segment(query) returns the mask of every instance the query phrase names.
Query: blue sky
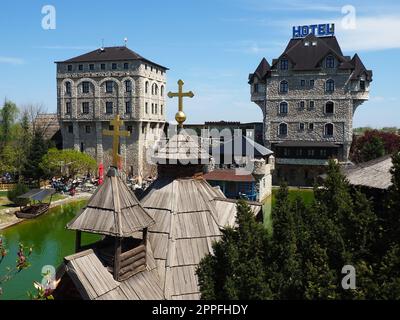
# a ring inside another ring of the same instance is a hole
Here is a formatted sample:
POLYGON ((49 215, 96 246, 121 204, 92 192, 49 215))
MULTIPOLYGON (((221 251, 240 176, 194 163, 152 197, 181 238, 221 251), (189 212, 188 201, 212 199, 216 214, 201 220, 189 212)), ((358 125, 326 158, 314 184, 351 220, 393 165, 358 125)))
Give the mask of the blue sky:
MULTIPOLYGON (((400 91, 398 78, 400 71, 400 4, 396 1, 320 1, 315 5, 315 1, 217 0, 155 0, 149 1, 123 0, 105 1, 49 0, 43 1, 7 0, 2 3, 0 14, 0 99, 7 97, 21 106, 31 103, 43 104, 49 113, 56 110, 56 73, 54 61, 63 60, 100 47, 103 38, 106 46, 121 45, 126 36, 130 48, 147 58, 170 68, 168 75, 168 89, 175 90, 178 78, 184 78, 186 89, 194 91, 196 97, 184 102, 189 124, 211 120, 262 121, 261 111, 250 100, 247 78, 249 73, 253 72, 263 56, 269 61, 281 54, 290 38, 292 25, 332 22, 336 22, 336 35, 345 54, 352 55, 357 52, 366 66, 374 71, 370 101, 366 102, 357 110, 354 120, 354 126, 400 126, 400 91), (44 16, 41 12, 44 5, 53 5, 56 9, 56 30, 44 30, 41 25, 44 16), (350 29, 342 27, 343 18, 350 15, 341 12, 344 5, 352 5, 356 11, 356 28, 350 29)), ((168 118, 172 120, 176 110, 176 101, 168 101, 168 118)))

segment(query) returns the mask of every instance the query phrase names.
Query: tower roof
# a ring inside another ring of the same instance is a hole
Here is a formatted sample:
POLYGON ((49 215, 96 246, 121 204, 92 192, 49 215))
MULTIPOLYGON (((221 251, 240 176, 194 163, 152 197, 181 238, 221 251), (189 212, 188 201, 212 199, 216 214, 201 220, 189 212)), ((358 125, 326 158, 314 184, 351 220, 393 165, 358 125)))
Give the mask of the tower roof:
POLYGON ((200 146, 200 139, 198 136, 190 135, 182 128, 178 133, 174 135, 169 139, 161 140, 153 155, 153 161, 159 164, 181 164, 181 165, 206 163, 210 158, 209 153, 200 146))
POLYGON ((148 227, 156 222, 147 214, 134 194, 122 180, 118 175, 117 169, 112 167, 108 172, 104 182, 96 191, 83 211, 68 224, 67 228, 71 230, 77 230, 87 232, 120 237, 130 237, 136 232, 148 227))

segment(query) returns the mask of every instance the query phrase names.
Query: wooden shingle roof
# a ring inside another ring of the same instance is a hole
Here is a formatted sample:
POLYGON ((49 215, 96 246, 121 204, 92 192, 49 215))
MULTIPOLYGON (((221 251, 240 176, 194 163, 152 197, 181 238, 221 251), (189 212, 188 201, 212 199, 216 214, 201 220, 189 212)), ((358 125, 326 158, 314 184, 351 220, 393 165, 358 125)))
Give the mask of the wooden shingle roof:
POLYGON ((180 164, 185 165, 191 163, 199 163, 204 160, 207 161, 211 158, 207 151, 203 149, 200 145, 198 136, 191 136, 183 129, 176 134, 167 140, 161 140, 152 158, 155 163, 162 164, 171 163, 176 164, 180 164))
MULTIPOLYGON (((188 178, 174 179, 158 178, 145 193, 141 201, 143 205, 156 222, 149 230, 149 242, 153 250, 160 282, 166 299, 200 299, 200 294, 196 272, 197 265, 203 257, 212 252, 212 243, 220 239, 221 235, 221 228, 234 225, 236 216, 236 201, 227 199, 218 189, 214 188, 203 179, 188 178)), ((261 209, 261 204, 253 203, 251 205, 253 211, 258 213, 261 209)))
POLYGON ((136 232, 148 227, 155 223, 153 219, 148 215, 139 202, 134 194, 120 178, 115 168, 111 168, 107 174, 104 182, 96 191, 89 201, 87 205, 81 213, 74 218, 71 222, 67 224, 67 229, 122 237, 127 237, 131 236, 136 232))

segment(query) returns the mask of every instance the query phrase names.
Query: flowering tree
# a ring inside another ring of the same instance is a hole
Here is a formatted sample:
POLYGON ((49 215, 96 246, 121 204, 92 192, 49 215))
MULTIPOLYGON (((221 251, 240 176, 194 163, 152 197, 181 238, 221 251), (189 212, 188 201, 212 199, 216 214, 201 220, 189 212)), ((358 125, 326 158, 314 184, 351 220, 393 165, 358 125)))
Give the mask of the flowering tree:
MULTIPOLYGON (((30 266, 28 259, 32 252, 33 248, 31 247, 26 247, 22 244, 19 244, 19 248, 17 252, 16 263, 14 267, 6 267, 6 271, 4 275, 0 275, 0 296, 2 293, 2 289, 1 285, 10 280, 20 272, 30 266)), ((7 250, 2 237, 0 235, 0 266, 4 259, 8 254, 8 250, 7 250)))

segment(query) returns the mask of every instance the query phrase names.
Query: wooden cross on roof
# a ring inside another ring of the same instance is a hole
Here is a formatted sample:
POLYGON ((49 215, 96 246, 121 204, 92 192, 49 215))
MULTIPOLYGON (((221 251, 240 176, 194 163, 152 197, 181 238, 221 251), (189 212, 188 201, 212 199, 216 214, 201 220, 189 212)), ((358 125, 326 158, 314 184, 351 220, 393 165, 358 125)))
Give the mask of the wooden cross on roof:
POLYGON ((111 126, 113 126, 113 130, 103 130, 103 135, 108 136, 112 136, 113 138, 113 166, 118 169, 119 157, 120 159, 119 152, 119 138, 123 136, 125 137, 129 137, 130 135, 129 131, 126 131, 120 130, 124 122, 121 120, 119 115, 115 115, 117 116, 111 121, 110 122, 111 126))
POLYGON ((186 116, 184 112, 183 111, 183 98, 186 97, 193 98, 194 96, 193 92, 191 91, 187 92, 183 92, 183 87, 184 83, 181 79, 177 82, 178 84, 178 92, 174 93, 169 91, 168 96, 169 98, 178 97, 178 111, 175 116, 175 118, 178 123, 180 127, 182 127, 185 120, 186 120, 186 116))

